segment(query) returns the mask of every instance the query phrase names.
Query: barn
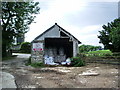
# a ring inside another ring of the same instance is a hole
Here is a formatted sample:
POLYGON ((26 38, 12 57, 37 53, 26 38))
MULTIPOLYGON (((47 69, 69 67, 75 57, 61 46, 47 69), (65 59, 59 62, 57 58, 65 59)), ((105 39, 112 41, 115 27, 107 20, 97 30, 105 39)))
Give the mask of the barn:
POLYGON ((54 25, 38 36, 33 40, 31 44, 32 44, 31 51, 31 61, 34 62, 44 62, 46 56, 47 58, 52 57, 53 61, 56 63, 64 62, 67 58, 73 57, 77 55, 79 51, 78 44, 81 44, 81 42, 71 34, 65 30, 56 23, 54 25))

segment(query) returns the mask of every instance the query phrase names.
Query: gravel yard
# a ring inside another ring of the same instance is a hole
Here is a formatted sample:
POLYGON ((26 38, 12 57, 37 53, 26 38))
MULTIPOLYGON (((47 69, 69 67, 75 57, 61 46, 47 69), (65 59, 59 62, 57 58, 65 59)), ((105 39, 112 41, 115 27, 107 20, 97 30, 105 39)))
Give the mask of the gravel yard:
MULTIPOLYGON (((11 74, 15 77, 16 86, 19 88, 118 88, 118 69, 118 65, 102 64, 91 63, 87 63, 87 65, 82 67, 50 67, 38 68, 34 68, 30 66, 25 66, 25 63, 28 58, 29 57, 24 57, 24 54, 19 54, 15 59, 11 60, 3 61, 2 64, 2 70, 11 74)), ((28 54, 27 56, 29 56, 28 54)))

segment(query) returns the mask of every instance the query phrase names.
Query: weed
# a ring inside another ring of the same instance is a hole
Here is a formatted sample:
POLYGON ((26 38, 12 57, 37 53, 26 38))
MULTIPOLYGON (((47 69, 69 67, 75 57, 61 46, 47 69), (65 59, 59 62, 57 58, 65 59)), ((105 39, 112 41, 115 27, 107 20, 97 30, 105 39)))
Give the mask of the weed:
POLYGON ((45 65, 41 62, 39 63, 31 63, 30 65, 33 67, 45 67, 45 65))
POLYGON ((31 64, 31 58, 30 56, 26 64, 25 65, 27 66, 31 64))
POLYGON ((72 66, 76 67, 85 66, 85 61, 81 59, 79 58, 81 57, 75 57, 71 58, 71 66, 72 66))

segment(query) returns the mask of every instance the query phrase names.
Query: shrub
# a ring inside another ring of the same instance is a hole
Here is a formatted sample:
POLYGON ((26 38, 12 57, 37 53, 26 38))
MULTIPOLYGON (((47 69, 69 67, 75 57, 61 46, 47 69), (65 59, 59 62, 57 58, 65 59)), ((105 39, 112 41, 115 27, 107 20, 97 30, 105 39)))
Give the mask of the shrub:
POLYGON ((71 66, 80 67, 81 66, 85 66, 85 61, 81 59, 79 58, 81 57, 75 57, 71 58, 71 66))
POLYGON ((23 42, 21 45, 21 47, 20 52, 23 53, 30 53, 31 51, 31 46, 29 42, 23 42))

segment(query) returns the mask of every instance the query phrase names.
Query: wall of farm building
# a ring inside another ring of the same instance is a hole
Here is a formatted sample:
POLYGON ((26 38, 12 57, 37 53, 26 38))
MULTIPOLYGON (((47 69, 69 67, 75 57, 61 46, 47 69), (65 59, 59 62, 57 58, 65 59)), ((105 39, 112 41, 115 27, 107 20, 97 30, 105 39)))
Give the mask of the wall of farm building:
POLYGON ((52 28, 53 29, 47 32, 37 39, 38 40, 44 40, 44 38, 51 37, 60 37, 59 27, 55 25, 55 26, 56 27, 52 28))
MULTIPOLYGON (((32 57, 32 62, 45 62, 43 60, 43 56, 45 52, 44 50, 46 49, 44 48, 45 46, 44 47, 45 43, 44 41, 38 41, 37 43, 44 45, 42 46, 43 48, 43 50, 33 50, 34 48, 33 47, 34 41, 32 44, 32 53, 31 51, 32 57)), ((78 40, 77 42, 74 38, 73 41, 73 57, 77 56, 78 52, 79 54, 78 42, 78 40)))
POLYGON ((77 56, 77 55, 79 52, 78 41, 74 40, 73 41, 73 57, 77 56))
POLYGON ((77 55, 79 51, 78 45, 78 41, 74 38, 72 38, 74 37, 70 35, 61 29, 56 25, 55 24, 54 28, 50 28, 52 29, 42 34, 38 39, 34 40, 34 42, 32 44, 31 59, 32 63, 37 62, 44 62, 44 57, 43 59, 45 52, 45 38, 58 38, 56 37, 60 38, 61 36, 60 35, 60 31, 61 31, 66 34, 65 38, 66 36, 70 37, 70 40, 74 43, 72 44, 71 45, 71 46, 73 50, 70 51, 73 51, 71 55, 75 56, 73 57, 77 56, 77 55), (38 44, 41 44, 43 48, 42 50, 41 47, 37 48, 34 48, 35 42, 37 44, 38 43, 37 47, 38 46, 41 46, 38 44), (73 44, 73 48, 72 46, 73 44))

